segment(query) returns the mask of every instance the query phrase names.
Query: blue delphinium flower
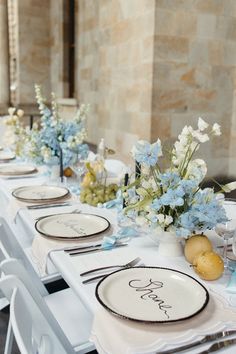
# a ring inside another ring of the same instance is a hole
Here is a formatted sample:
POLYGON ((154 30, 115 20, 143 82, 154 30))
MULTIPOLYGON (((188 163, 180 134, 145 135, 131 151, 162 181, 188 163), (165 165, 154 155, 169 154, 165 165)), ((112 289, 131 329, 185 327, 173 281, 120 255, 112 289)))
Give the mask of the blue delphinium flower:
POLYGON ((162 204, 164 205, 168 205, 172 208, 176 207, 177 206, 182 206, 184 203, 184 198, 183 200, 184 192, 184 191, 182 187, 180 186, 175 189, 168 189, 167 192, 162 195, 160 199, 162 204))
POLYGON ((216 198, 213 190, 208 188, 204 190, 199 190, 195 195, 191 205, 187 211, 181 215, 178 221, 178 226, 185 229, 189 230, 189 234, 195 230, 200 230, 204 231, 205 230, 214 228, 217 223, 226 223, 227 219, 225 210, 216 198))
POLYGON ((168 172, 161 174, 158 176, 160 180, 160 184, 163 188, 165 191, 168 188, 175 188, 179 183, 181 179, 178 173, 170 171, 171 172, 168 172))
POLYGON ((160 198, 155 198, 152 203, 151 206, 151 208, 155 210, 156 211, 158 211, 162 206, 162 202, 160 198))
POLYGON ((152 144, 146 141, 142 140, 141 140, 136 143, 136 144, 132 150, 133 155, 135 160, 140 163, 143 163, 148 166, 155 166, 158 160, 158 157, 162 155, 161 143, 159 139, 154 143, 152 144))

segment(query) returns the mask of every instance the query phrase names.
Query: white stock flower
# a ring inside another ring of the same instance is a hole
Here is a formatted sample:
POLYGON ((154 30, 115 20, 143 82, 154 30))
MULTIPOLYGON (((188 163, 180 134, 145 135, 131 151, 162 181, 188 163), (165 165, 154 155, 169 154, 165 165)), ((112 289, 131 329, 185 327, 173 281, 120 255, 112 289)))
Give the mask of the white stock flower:
POLYGON ((221 134, 221 127, 218 123, 214 123, 212 129, 212 131, 213 135, 218 136, 222 135, 221 134))
POLYGON ((209 138, 208 134, 203 134, 199 131, 195 130, 197 131, 194 131, 193 135, 195 139, 196 138, 200 143, 203 143, 209 140, 209 138))
POLYGON ((209 124, 204 121, 201 117, 199 117, 198 122, 198 129, 201 131, 203 131, 208 128, 209 124))

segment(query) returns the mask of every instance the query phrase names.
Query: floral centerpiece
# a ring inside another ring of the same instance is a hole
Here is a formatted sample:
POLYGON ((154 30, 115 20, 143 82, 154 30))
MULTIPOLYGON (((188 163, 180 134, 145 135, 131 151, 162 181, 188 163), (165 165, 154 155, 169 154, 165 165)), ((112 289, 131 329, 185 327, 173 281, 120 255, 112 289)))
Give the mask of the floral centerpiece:
POLYGON ((60 117, 57 103, 54 94, 52 93, 51 109, 47 106, 45 97, 43 97, 40 86, 35 85, 36 98, 41 116, 40 124, 34 122, 32 130, 28 130, 24 150, 24 155, 29 159, 34 161, 38 164, 58 164, 61 151, 63 155, 63 163, 65 168, 75 163, 78 157, 85 158, 88 152, 88 145, 83 143, 83 142, 87 135, 85 125, 88 109, 88 105, 81 105, 78 110, 73 120, 69 121, 65 121, 60 117))
MULTIPOLYGON (((211 128, 203 119, 199 118, 198 123, 198 129, 194 130, 191 126, 185 126, 171 150, 167 153, 168 157, 168 167, 163 170, 161 167, 161 161, 163 157, 161 141, 158 139, 155 143, 151 144, 145 141, 138 141, 132 150, 133 159, 141 165, 141 170, 140 177, 125 188, 124 197, 126 202, 126 206, 124 210, 125 214, 136 223, 143 226, 147 226, 152 229, 172 232, 176 235, 186 237, 197 231, 203 232, 208 229, 213 229, 217 223, 224 223, 228 220, 221 202, 212 188, 202 188, 201 185, 207 171, 205 160, 193 158, 201 144, 209 140, 210 136, 217 136, 221 135, 220 127, 216 122, 211 128)), ((222 186, 222 191, 228 192, 236 188, 235 182, 222 186)))

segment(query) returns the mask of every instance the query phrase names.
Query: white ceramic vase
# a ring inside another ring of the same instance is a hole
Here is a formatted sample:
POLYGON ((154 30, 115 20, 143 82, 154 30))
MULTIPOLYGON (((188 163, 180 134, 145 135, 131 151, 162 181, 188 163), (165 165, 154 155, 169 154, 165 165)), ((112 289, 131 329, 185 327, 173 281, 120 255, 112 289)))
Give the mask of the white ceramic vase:
POLYGON ((158 254, 159 256, 168 257, 178 257, 183 255, 183 246, 182 246, 180 238, 179 238, 174 234, 176 233, 165 231, 156 231, 155 238, 159 245, 158 248, 158 254))

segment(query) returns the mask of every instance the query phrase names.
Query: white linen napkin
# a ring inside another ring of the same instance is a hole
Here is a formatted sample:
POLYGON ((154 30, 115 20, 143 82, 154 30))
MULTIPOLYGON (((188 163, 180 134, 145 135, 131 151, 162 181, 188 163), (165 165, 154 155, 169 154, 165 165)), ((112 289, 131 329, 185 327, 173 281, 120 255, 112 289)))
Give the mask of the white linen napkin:
MULTIPOLYGON (((227 324, 231 329, 236 327, 233 323, 236 319, 236 313, 232 313, 229 309, 223 309, 222 303, 216 298, 212 296, 209 303, 205 309, 199 314, 190 319, 181 322, 170 324, 147 324, 130 321, 116 317, 99 305, 95 314, 90 340, 95 343, 97 349, 100 354, 121 354, 154 353, 160 351, 170 349, 179 345, 190 343, 197 339, 203 335, 216 332, 225 328, 227 324), (109 328, 109 337, 107 334, 107 328, 109 328), (224 322, 222 322, 222 313, 224 318, 224 322)), ((199 347, 196 352, 200 352, 199 347)))
POLYGON ((45 276, 47 273, 47 258, 50 252, 58 250, 58 251, 68 247, 81 246, 88 246, 101 241, 104 236, 108 236, 112 234, 112 226, 107 232, 103 233, 99 236, 93 237, 88 240, 88 239, 73 241, 68 241, 62 240, 64 241, 55 240, 41 236, 40 234, 36 234, 34 238, 31 250, 32 260, 36 264, 41 276, 45 276))
MULTIPOLYGON (((11 221, 15 221, 16 218, 18 214, 21 209, 25 209, 28 207, 26 206, 34 205, 34 203, 30 202, 25 202, 18 200, 13 197, 12 197, 7 207, 7 212, 9 216, 11 221)), ((78 201, 78 197, 74 195, 70 195, 69 197, 60 199, 61 200, 59 200, 54 201, 60 203, 69 202, 74 202, 78 201)), ((42 200, 42 204, 46 204, 47 202, 43 202, 42 200)), ((48 204, 50 204, 54 202, 52 201, 53 202, 48 202, 48 204)), ((45 212, 45 210, 49 210, 48 209, 44 209, 44 214, 45 212)), ((37 204, 41 204, 39 203, 35 203, 35 205, 37 204)))

